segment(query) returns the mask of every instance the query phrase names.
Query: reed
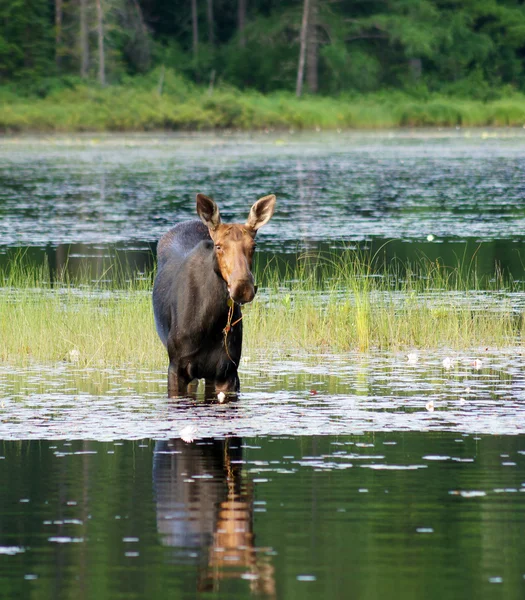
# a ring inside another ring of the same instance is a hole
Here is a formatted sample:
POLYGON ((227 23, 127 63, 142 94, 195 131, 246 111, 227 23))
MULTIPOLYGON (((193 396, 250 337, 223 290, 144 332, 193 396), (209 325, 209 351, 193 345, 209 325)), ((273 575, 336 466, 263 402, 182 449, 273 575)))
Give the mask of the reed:
POLYGON ((271 273, 264 292, 253 306, 246 309, 247 338, 249 347, 254 348, 276 345, 280 351, 288 345, 306 350, 323 350, 341 352, 349 350, 426 348, 449 347, 455 349, 482 346, 503 346, 515 343, 523 329, 523 317, 508 292, 523 293, 523 287, 497 273, 494 277, 480 279, 472 265, 458 265, 452 268, 423 258, 416 264, 400 264, 378 265, 374 257, 359 256, 349 251, 340 256, 305 258, 304 265, 281 281, 271 281, 271 273))
POLYGON ((136 273, 128 275, 117 262, 103 270, 103 276, 93 280, 88 270, 80 272, 72 282, 67 274, 67 269, 51 278, 48 265, 29 265, 22 254, 13 257, 0 272, 0 358, 4 361, 17 363, 33 361, 40 362, 63 361, 77 363, 82 366, 119 365, 142 365, 150 367, 161 364, 163 353, 154 331, 150 295, 153 274, 136 273))
MULTIPOLYGON (((472 265, 458 265, 452 268, 421 258, 416 264, 380 264, 377 258, 346 251, 338 255, 304 255, 293 270, 272 262, 258 271, 259 292, 254 302, 244 308, 245 357, 260 353, 280 355, 284 352, 326 352, 365 351, 372 349, 450 348, 456 350, 483 346, 502 347, 515 344, 524 331, 523 311, 516 304, 525 297, 523 286, 497 273, 492 278, 480 279, 472 265)), ((21 257, 12 259, 0 272, 0 357, 3 362, 15 364, 66 361, 85 367, 114 366, 137 369, 163 369, 168 359, 155 331, 150 295, 153 273, 128 275, 114 267, 112 277, 95 280, 79 276, 73 282, 64 274, 50 281, 48 266, 30 266, 21 257)))

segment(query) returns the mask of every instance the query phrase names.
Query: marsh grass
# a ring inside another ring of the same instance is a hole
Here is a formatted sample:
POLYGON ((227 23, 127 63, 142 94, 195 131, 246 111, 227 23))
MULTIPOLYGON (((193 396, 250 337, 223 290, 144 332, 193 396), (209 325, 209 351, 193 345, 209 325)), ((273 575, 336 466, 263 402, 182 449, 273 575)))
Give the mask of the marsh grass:
POLYGON ((164 358, 163 349, 156 336, 152 317, 150 293, 153 273, 126 274, 118 263, 110 264, 98 279, 91 279, 88 270, 78 273, 73 281, 67 276, 67 269, 51 278, 48 265, 32 266, 20 255, 12 258, 0 273, 0 360, 14 363, 61 361, 76 363, 84 367, 106 365, 141 365, 147 367, 159 366, 164 358))
MULTIPOLYGON (((359 254, 350 250, 337 255, 304 254, 293 269, 271 262, 258 273, 259 292, 254 302, 244 308, 245 356, 289 352, 344 352, 350 350, 432 348, 464 349, 483 346, 502 347, 519 342, 524 327, 523 308, 525 297, 523 286, 496 273, 493 278, 478 279, 474 265, 459 265, 453 268, 422 258, 416 264, 380 263, 378 258, 359 254)), ((85 367, 109 366, 159 370, 166 366, 166 353, 156 334, 151 304, 153 273, 128 275, 113 264, 103 278, 92 280, 88 275, 77 275, 73 281, 63 274, 50 280, 48 265, 34 266, 17 256, 0 273, 0 359, 7 364, 65 362, 85 367)))
POLYGON ((449 267, 422 257, 416 264, 402 264, 395 261, 389 264, 380 264, 378 256, 372 257, 348 251, 340 255, 305 255, 294 272, 289 272, 277 280, 274 274, 282 270, 270 267, 262 275, 264 291, 253 305, 245 309, 248 345, 253 348, 276 345, 282 349, 290 346, 308 351, 322 349, 339 352, 349 350, 427 348, 449 347, 456 349, 492 345, 503 346, 516 343, 523 329, 523 286, 496 272, 492 278, 479 278, 474 263, 449 267))
POLYGON ((428 93, 417 95, 395 91, 385 91, 367 95, 330 97, 308 96, 298 99, 290 92, 277 92, 266 95, 253 91, 242 91, 229 86, 220 86, 210 93, 208 89, 189 83, 172 71, 167 77, 164 94, 159 95, 156 79, 130 80, 126 83, 100 88, 82 85, 55 91, 43 98, 17 96, 0 88, 0 101, 2 105, 0 116, 0 130, 12 132, 77 132, 234 129, 245 130, 280 129, 339 129, 362 128, 380 129, 400 127, 449 126, 523 126, 525 122, 525 103, 523 95, 516 92, 501 92, 501 98, 490 101, 474 100, 428 93))

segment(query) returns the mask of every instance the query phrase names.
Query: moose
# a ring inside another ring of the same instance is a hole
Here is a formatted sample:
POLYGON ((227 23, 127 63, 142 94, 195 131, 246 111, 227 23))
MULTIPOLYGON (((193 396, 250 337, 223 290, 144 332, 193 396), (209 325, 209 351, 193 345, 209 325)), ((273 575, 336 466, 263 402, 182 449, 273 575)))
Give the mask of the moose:
POLYGON ((180 223, 168 231, 159 241, 157 249, 157 262, 158 268, 153 290, 153 305, 156 329, 169 355, 168 382, 168 394, 170 398, 184 396, 194 389, 194 380, 205 379, 205 396, 217 395, 222 401, 227 395, 236 395, 240 390, 238 371, 242 347, 242 320, 241 306, 253 300, 257 290, 251 270, 257 232, 273 215, 276 199, 275 195, 265 196, 254 203, 245 224, 222 224, 218 206, 211 198, 199 193, 196 198, 197 212, 201 220, 180 223))

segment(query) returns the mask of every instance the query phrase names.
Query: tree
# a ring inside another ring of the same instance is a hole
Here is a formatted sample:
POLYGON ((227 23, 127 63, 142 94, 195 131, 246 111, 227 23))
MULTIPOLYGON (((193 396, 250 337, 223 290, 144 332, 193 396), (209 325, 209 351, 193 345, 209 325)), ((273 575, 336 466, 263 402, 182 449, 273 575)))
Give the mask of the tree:
POLYGON ((304 70, 306 55, 308 28, 308 22, 310 6, 310 0, 303 0, 303 13, 300 34, 300 47, 297 73, 296 92, 296 96, 299 97, 302 95, 302 91, 304 76, 304 70))
POLYGON ((239 44, 241 48, 245 48, 246 44, 245 34, 246 18, 246 0, 238 0, 238 10, 237 21, 239 36, 239 44))
POLYGON ((213 3, 213 0, 207 0, 207 13, 208 35, 208 40, 209 44, 213 46, 215 44, 214 27, 213 3))
POLYGON ((192 35, 193 43, 192 41, 193 53, 193 57, 196 63, 198 58, 199 35, 198 28, 198 19, 197 4, 197 0, 191 0, 191 6, 192 28, 192 35))
POLYGON ((146 72, 151 66, 151 49, 150 38, 148 30, 140 4, 138 0, 126 0, 126 3, 119 12, 121 16, 120 23, 117 27, 123 30, 122 36, 124 41, 121 43, 123 54, 129 70, 133 70, 139 72, 146 72))
POLYGON ((97 18, 97 27, 98 49, 98 77, 100 85, 104 86, 106 82, 105 61, 104 32, 104 17, 101 0, 96 0, 97 18))
POLYGON ((102 85, 164 65, 194 80, 201 78, 205 68, 216 75, 216 80, 266 92, 286 89, 302 96, 305 86, 309 93, 369 92, 387 87, 450 92, 487 98, 504 84, 525 90, 525 5, 522 0, 396 0, 380 1, 253 0, 248 7, 247 0, 207 0, 199 5, 197 0, 115 0, 4 0, 0 5, 0 75, 4 82, 15 81, 42 95, 54 85, 53 75, 79 74, 83 78, 96 77, 102 85), (205 45, 199 38, 199 19, 206 19, 205 45))
POLYGON ((55 0, 55 59, 57 70, 60 70, 61 55, 62 37, 62 0, 55 0))
POLYGON ((83 79, 87 78, 89 66, 89 44, 87 18, 87 0, 80 0, 79 11, 80 35, 80 74, 83 79))
POLYGON ((318 24, 318 0, 309 0, 310 3, 307 36, 306 63, 306 76, 309 92, 314 94, 318 92, 318 34, 317 30, 318 24))
POLYGON ((37 83, 35 79, 48 76, 56 71, 56 57, 55 53, 56 31, 54 25, 53 4, 40 0, 19 0, 0 2, 0 23, 2 24, 0 32, 0 74, 1 78, 25 80, 30 84, 37 83))

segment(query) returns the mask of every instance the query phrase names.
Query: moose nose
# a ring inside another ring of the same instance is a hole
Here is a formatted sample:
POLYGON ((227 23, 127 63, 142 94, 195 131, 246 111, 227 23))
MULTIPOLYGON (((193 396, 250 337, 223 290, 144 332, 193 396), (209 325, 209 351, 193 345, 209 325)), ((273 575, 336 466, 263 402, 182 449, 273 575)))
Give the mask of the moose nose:
POLYGON ((236 303, 243 304, 251 302, 253 300, 256 293, 256 287, 254 286, 253 279, 249 280, 237 281, 234 286, 230 287, 230 293, 231 297, 236 303))

